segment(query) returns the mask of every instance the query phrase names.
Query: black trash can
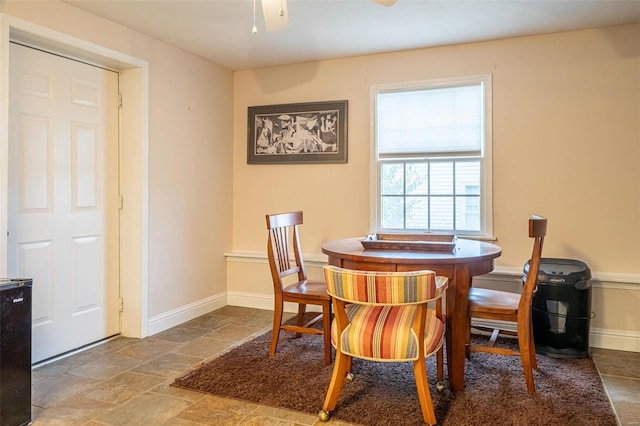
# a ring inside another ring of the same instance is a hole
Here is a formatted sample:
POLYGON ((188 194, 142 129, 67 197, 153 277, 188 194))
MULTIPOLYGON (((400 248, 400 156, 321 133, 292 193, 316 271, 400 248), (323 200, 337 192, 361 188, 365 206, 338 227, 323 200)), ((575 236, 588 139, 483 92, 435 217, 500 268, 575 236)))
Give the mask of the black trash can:
MULTIPOLYGON (((586 358, 590 357, 589 344, 590 321, 592 317, 591 304, 591 271, 583 261, 568 259, 542 258, 538 275, 538 287, 532 301, 532 316, 535 348, 537 353, 557 358, 586 358)), ((524 267, 524 279, 526 279, 530 266, 528 261, 524 267)))

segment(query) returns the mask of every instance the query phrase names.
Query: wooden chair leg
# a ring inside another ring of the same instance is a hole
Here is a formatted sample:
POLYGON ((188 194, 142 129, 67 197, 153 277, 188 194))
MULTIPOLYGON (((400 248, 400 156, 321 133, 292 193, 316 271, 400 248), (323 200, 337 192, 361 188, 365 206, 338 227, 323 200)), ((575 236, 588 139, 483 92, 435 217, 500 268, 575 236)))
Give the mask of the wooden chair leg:
POLYGON ((471 332, 472 328, 471 323, 471 316, 469 316, 468 323, 468 328, 469 332, 467 336, 466 337, 465 352, 465 356, 467 360, 471 360, 471 352, 470 348, 471 342, 471 332))
POLYGON ((415 379, 423 418, 426 424, 431 425, 437 424, 427 377, 426 364, 424 357, 418 357, 420 358, 413 363, 415 379))
POLYGON ((530 353, 532 349, 529 345, 529 340, 528 336, 518 336, 520 356, 522 363, 523 371, 525 380, 527 385, 527 389, 530 394, 535 394, 535 388, 532 368, 531 359, 531 353, 530 353))
POLYGON ((532 368, 533 369, 537 370, 538 369, 536 355, 535 348, 532 344, 531 349, 529 352, 530 358, 530 364, 532 368))
POLYGON ((530 361, 532 368, 537 370, 538 368, 537 363, 537 359, 536 355, 534 338, 533 331, 533 327, 532 322, 530 326, 529 337, 529 347, 531 348, 530 355, 530 361))
POLYGON ((331 380, 322 409, 328 413, 334 410, 336 406, 341 390, 344 384, 345 378, 350 369, 351 363, 351 357, 338 352, 336 355, 336 360, 334 366, 331 380))
MULTIPOLYGON (((302 327, 304 324, 304 316, 306 312, 306 304, 298 304, 297 325, 297 326, 302 327)), ((302 334, 303 333, 296 333, 294 338, 300 338, 302 334)))
POLYGON ((328 302, 323 305, 323 326, 324 348, 324 353, 325 365, 331 365, 331 322, 332 318, 331 309, 331 304, 332 303, 328 302))
POLYGON ((283 314, 283 300, 275 300, 273 325, 271 342, 269 356, 274 357, 277 349, 283 314))

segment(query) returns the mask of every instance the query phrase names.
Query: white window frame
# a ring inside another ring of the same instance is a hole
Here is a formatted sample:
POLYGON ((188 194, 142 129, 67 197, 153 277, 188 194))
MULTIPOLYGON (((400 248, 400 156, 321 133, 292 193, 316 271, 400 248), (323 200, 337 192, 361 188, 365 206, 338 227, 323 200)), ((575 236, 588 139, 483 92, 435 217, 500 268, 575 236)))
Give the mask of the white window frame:
MULTIPOLYGON (((484 90, 484 138, 480 158, 481 181, 480 218, 480 231, 467 233, 458 237, 468 237, 476 239, 494 240, 493 230, 492 173, 492 74, 487 74, 407 82, 382 84, 371 86, 370 99, 371 110, 370 123, 371 146, 370 173, 370 233, 377 233, 381 231, 381 217, 380 213, 381 205, 380 185, 381 163, 379 157, 376 132, 377 106, 377 95, 381 92, 399 90, 419 90, 440 88, 474 84, 481 84, 484 90)), ((408 233, 416 233, 409 231, 404 231, 408 233)))

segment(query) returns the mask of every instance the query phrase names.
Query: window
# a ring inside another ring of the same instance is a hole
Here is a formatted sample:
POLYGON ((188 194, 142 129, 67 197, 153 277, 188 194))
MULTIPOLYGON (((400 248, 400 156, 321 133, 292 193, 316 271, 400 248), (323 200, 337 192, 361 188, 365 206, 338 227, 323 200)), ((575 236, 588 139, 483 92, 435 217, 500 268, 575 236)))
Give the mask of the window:
POLYGON ((375 205, 376 228, 378 232, 430 232, 483 237, 492 237, 491 214, 491 75, 394 85, 377 86, 373 89, 375 136, 375 205))

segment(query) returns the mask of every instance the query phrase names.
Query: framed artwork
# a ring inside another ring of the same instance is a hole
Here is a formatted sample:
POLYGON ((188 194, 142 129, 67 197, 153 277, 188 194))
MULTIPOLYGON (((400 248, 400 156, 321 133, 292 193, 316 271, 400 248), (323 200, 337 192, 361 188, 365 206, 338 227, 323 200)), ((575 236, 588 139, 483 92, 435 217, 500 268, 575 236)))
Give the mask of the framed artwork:
POLYGON ((248 107, 248 125, 247 164, 290 164, 313 163, 347 163, 347 140, 348 100, 260 106, 248 107))

